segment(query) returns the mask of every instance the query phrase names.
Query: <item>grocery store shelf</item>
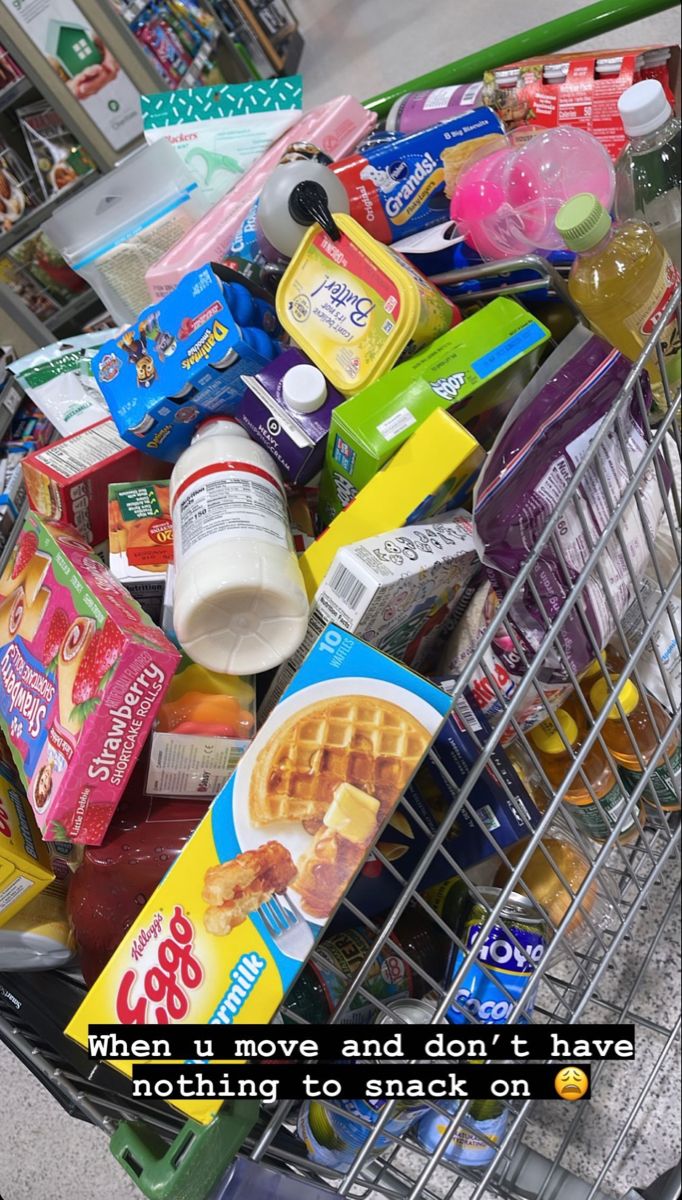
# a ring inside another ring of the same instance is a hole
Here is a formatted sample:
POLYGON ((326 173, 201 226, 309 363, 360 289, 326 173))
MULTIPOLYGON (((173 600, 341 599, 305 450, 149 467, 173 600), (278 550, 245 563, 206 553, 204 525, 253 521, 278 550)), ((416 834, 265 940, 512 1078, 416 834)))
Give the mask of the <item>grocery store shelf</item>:
POLYGON ((11 373, 0 391, 0 441, 3 441, 10 427, 12 421, 24 398, 23 393, 11 373))
POLYGON ((151 0, 131 0, 133 1, 120 10, 120 17, 129 25, 149 4, 151 0))
POLYGON ((22 528, 28 511, 28 502, 25 498, 19 508, 16 520, 3 547, 0 552, 0 574, 4 569, 6 564, 10 557, 22 528))
POLYGON ((15 83, 8 86, 0 92, 0 112, 4 111, 8 108, 13 106, 21 100, 30 92, 35 90, 35 84, 27 77, 18 79, 15 83))
POLYGON ((218 38, 218 33, 216 32, 209 37, 203 44, 182 80, 180 86, 185 87, 195 86, 199 79, 202 71, 207 64, 216 45, 218 38))
POLYGON ((48 329, 55 331, 62 329, 68 322, 77 318, 83 313, 95 305, 101 303, 96 293, 87 287, 61 308, 44 322, 48 329))
POLYGON ((94 171, 84 176, 76 183, 33 209, 28 210, 25 215, 11 230, 0 236, 0 255, 5 253, 24 237, 31 233, 46 221, 59 206, 62 201, 80 191, 100 177, 98 171, 94 171))

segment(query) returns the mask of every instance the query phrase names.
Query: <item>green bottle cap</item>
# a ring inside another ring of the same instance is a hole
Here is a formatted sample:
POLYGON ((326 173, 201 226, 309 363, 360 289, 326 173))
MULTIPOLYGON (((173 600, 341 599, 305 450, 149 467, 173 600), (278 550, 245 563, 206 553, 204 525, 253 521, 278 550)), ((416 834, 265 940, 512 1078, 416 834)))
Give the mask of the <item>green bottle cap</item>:
POLYGON ((608 233, 611 227, 611 217, 593 193, 582 193, 575 196, 560 208, 555 219, 555 227, 568 248, 578 252, 588 250, 597 245, 608 233))

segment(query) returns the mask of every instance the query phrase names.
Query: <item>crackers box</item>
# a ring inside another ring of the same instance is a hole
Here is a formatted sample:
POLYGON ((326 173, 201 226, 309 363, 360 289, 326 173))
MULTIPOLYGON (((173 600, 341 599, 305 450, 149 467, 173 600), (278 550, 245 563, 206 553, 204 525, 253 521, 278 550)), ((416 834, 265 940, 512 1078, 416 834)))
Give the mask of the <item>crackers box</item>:
POLYGON ((70 524, 92 545, 97 545, 108 537, 107 487, 112 483, 133 479, 153 478, 159 474, 160 464, 132 447, 120 437, 112 420, 108 418, 28 455, 21 463, 30 507, 43 518, 70 524))
MULTIPOLYGON (((287 690, 193 836, 123 940, 68 1027, 67 1034, 86 1046, 89 1023, 189 1022, 195 1024, 267 1023, 277 1010, 330 917, 437 734, 450 707, 450 699, 432 684, 332 625, 317 641, 287 690), (268 929, 267 906, 295 909, 301 917, 285 950, 268 929)), ((175 1106, 203 1123, 211 1120, 220 1104, 217 1100, 177 1100, 175 1106)), ((115 1062, 130 1074, 130 1063, 115 1062)))
POLYGON ((109 484, 108 491, 109 535, 109 566, 115 577, 120 580, 145 611, 156 621, 160 618, 168 565, 173 562, 173 531, 170 513, 168 482, 163 481, 109 484))
POLYGON ((473 525, 470 513, 456 512, 431 523, 401 529, 340 548, 316 595, 305 639, 295 654, 278 668, 259 709, 259 720, 271 711, 297 667, 322 630, 332 622, 421 673, 429 674, 451 624, 459 619, 474 591, 473 582, 480 566, 473 540, 473 525))
POLYGON ((324 526, 358 493, 435 408, 448 409, 482 444, 490 445, 506 414, 505 402, 518 394, 537 365, 540 349, 550 338, 549 330, 512 298, 499 297, 333 410, 320 491, 320 519, 324 526))
POLYGON ((24 795, 17 784, 0 772, 0 927, 4 924, 31 900, 37 896, 54 878, 46 845, 42 842, 24 795))
POLYGON ((439 408, 432 412, 402 446, 398 452, 363 488, 348 507, 338 514, 317 540, 298 559, 311 601, 339 550, 343 547, 406 525, 422 522, 441 512, 458 507, 468 496, 484 459, 484 452, 474 437, 455 419, 439 408))
POLYGON ((43 837, 54 841, 100 845, 181 656, 84 541, 67 525, 45 524, 31 512, 0 578, 0 724, 43 837))

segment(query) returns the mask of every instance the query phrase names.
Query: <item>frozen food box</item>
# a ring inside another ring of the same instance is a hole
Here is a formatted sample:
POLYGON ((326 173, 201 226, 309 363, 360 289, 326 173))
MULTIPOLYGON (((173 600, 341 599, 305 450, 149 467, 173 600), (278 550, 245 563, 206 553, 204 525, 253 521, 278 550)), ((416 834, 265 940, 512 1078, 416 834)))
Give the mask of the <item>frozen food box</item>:
POLYGON ((228 268, 207 265, 189 274, 158 305, 145 308, 135 323, 101 347, 93 363, 93 371, 122 438, 145 453, 175 461, 191 441, 198 425, 211 416, 233 412, 245 391, 242 375, 254 375, 281 352, 276 336, 279 327, 273 306, 256 285, 244 286, 228 268))
MULTIPOLYGON (((496 847, 503 851, 532 835, 542 817, 505 751, 499 745, 489 752, 478 747, 471 731, 485 744, 493 727, 462 697, 447 719, 430 752, 406 790, 405 797, 389 821, 372 853, 356 878, 348 900, 369 917, 388 909, 399 897, 432 840, 449 818, 449 827, 442 848, 447 854, 437 854, 423 875, 419 891, 442 884, 454 875, 450 859, 465 871, 496 854, 496 847), (460 805, 455 818, 450 819, 460 788, 464 786, 472 768, 486 752, 491 763, 478 778, 466 802, 460 805), (466 721, 462 720, 457 708, 466 710, 466 721), (398 876, 385 863, 391 863, 398 876)), ((335 918, 335 930, 353 922, 352 908, 344 905, 335 918)))
POLYGON ((44 838, 64 842, 100 844, 181 656, 84 541, 69 526, 44 523, 30 512, 0 579, 0 726, 8 741, 15 764, 44 838))
POLYGON ((339 550, 344 546, 408 525, 426 521, 435 515, 460 506, 470 493, 485 456, 478 442, 457 420, 438 407, 416 429, 392 459, 373 477, 344 510, 338 513, 317 540, 303 552, 299 560, 308 594, 312 600, 339 550))
MULTIPOLYGON (((153 1023, 234 1024, 267 1022, 276 1011, 442 725, 451 701, 431 683, 332 625, 320 637, 209 812, 128 933, 66 1030, 81 1045, 86 1045, 90 1023, 153 1023), (274 924, 280 912, 288 912, 294 928, 282 943, 274 924)), ((177 1100, 175 1106, 203 1123, 211 1120, 219 1106, 216 1100, 177 1100)), ((131 1064, 117 1060, 116 1065, 130 1073, 131 1064)))
POLYGON ((538 362, 540 352, 551 336, 545 326, 514 300, 500 296, 332 411, 320 494, 320 519, 325 525, 356 495, 427 417, 437 408, 448 409, 483 445, 490 445, 520 389, 528 382, 538 362))
POLYGON ((92 546, 106 540, 108 534, 107 488, 109 484, 131 479, 151 479, 163 472, 163 465, 129 445, 120 436, 113 421, 108 418, 28 455, 21 463, 29 505, 43 519, 71 524, 92 546))
POLYGON ((173 533, 169 504, 169 486, 167 481, 109 484, 108 494, 109 532, 109 566, 115 577, 120 580, 145 611, 156 621, 160 615, 168 565, 173 562, 173 533))
POLYGON ((473 543, 473 524, 470 514, 460 511, 426 524, 421 524, 383 534, 340 548, 316 595, 305 639, 295 654, 278 668, 259 709, 260 721, 272 710, 305 654, 328 624, 334 623, 423 674, 430 674, 451 626, 457 623, 475 589, 474 581, 481 566, 473 543))
POLYGON ((46 845, 42 841, 24 795, 17 783, 0 773, 0 927, 4 924, 31 900, 35 898, 54 878, 46 845))

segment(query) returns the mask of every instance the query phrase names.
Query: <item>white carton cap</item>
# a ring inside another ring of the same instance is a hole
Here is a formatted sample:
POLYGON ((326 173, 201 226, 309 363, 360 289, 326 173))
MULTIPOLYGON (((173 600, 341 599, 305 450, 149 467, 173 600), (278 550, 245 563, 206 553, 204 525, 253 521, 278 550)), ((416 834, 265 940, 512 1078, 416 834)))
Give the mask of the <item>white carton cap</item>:
POLYGON ((631 137, 646 135, 661 127, 672 116, 672 110, 661 84, 658 80, 646 79, 635 84, 622 93, 618 100, 618 107, 625 131, 631 137))
POLYGON ((327 383, 325 377, 319 369, 311 364, 299 364, 287 370, 282 380, 282 391, 285 402, 293 411, 304 414, 316 411, 324 404, 327 397, 327 383))

